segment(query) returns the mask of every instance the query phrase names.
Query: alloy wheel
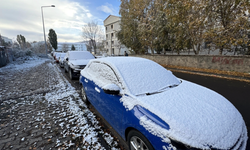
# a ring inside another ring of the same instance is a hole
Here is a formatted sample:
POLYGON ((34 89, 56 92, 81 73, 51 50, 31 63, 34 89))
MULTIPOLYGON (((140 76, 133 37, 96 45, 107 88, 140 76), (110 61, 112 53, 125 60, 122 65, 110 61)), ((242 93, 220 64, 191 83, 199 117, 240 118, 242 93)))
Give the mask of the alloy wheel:
POLYGON ((82 99, 85 103, 87 100, 86 94, 83 86, 81 89, 82 99))
POLYGON ((130 142, 130 146, 131 150, 149 150, 147 146, 139 137, 135 136, 133 136, 132 138, 131 136, 130 142))
POLYGON ((71 80, 73 79, 72 72, 73 71, 69 70, 69 76, 71 80))

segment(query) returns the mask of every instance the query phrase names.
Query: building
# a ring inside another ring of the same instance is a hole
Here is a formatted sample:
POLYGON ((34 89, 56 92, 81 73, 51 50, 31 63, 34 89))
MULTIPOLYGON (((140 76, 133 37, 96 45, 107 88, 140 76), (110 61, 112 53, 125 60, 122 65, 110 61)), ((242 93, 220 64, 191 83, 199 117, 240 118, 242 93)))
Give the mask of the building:
POLYGON ((75 51, 82 51, 87 50, 86 47, 86 46, 83 42, 79 42, 73 43, 65 42, 63 43, 59 42, 58 45, 58 49, 55 51, 59 51, 66 52, 71 50, 72 45, 74 45, 75 49, 75 51))
POLYGON ((118 31, 122 30, 120 29, 120 25, 121 21, 120 17, 112 15, 110 15, 104 20, 105 32, 106 36, 106 40, 104 42, 104 47, 106 50, 108 55, 124 55, 124 51, 127 51, 128 53, 128 49, 123 45, 119 42, 117 35, 118 31))

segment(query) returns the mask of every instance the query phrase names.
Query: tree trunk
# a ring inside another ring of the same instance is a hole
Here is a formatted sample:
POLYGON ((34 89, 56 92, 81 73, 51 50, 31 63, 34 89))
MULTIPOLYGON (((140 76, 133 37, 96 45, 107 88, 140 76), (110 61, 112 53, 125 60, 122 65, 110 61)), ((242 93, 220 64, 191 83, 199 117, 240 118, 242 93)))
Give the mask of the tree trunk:
POLYGON ((195 55, 198 55, 200 51, 201 44, 198 44, 197 50, 197 54, 195 55))
POLYGON ((195 49, 195 45, 192 45, 193 50, 195 55, 197 55, 197 51, 195 49))
POLYGON ((219 51, 219 55, 222 55, 223 49, 223 47, 221 47, 219 51))
POLYGON ((236 53, 238 49, 236 44, 236 46, 234 50, 234 56, 236 53))

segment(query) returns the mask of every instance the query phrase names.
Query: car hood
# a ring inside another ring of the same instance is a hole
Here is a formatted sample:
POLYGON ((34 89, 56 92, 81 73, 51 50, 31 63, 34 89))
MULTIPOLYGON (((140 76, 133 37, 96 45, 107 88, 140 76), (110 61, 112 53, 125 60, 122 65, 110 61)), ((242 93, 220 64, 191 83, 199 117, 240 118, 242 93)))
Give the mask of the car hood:
MULTIPOLYGON (((133 102, 133 105, 140 105, 158 116, 169 125, 170 129, 164 131, 147 123, 147 121, 140 120, 140 124, 144 126, 147 130, 152 131, 156 130, 154 134, 166 134, 159 137, 169 137, 170 139, 178 141, 190 146, 198 148, 207 149, 211 146, 214 148, 227 149, 234 146, 237 141, 242 139, 246 142, 247 134, 242 137, 242 132, 246 132, 246 128, 245 123, 241 115, 238 111, 229 101, 219 94, 211 90, 193 83, 183 80, 179 86, 171 88, 164 92, 152 95, 136 97, 137 102, 133 102)), ((122 104, 126 104, 126 102, 122 104)))
POLYGON ((79 59, 77 60, 70 60, 69 62, 74 65, 87 65, 87 63, 92 59, 79 59))

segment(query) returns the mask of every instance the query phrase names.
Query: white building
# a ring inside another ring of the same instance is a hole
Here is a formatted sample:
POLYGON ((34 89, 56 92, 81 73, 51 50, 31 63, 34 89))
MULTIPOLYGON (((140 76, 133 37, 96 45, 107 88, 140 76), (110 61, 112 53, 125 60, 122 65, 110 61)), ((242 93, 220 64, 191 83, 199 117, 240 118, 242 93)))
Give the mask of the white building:
POLYGON ((60 42, 58 43, 58 47, 57 51, 63 51, 61 52, 65 51, 63 52, 70 51, 72 46, 73 44, 75 48, 75 51, 83 51, 87 50, 86 45, 84 43, 80 42, 73 43, 65 42, 64 43, 60 42))
POLYGON ((121 30, 120 28, 120 24, 121 22, 120 17, 112 15, 109 15, 104 21, 105 30, 106 36, 106 40, 104 42, 104 47, 106 50, 108 55, 124 55, 124 51, 127 51, 128 53, 128 50, 124 45, 120 44, 120 43, 117 36, 117 32, 121 30))

